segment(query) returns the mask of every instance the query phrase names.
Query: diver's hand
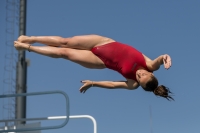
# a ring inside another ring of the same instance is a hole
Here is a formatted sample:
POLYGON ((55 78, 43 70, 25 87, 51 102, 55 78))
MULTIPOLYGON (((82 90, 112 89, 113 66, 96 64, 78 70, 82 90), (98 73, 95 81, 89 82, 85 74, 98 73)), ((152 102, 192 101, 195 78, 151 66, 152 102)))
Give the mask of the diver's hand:
POLYGON ((84 83, 83 84, 79 90, 81 93, 85 93, 91 86, 92 88, 93 83, 94 82, 89 80, 85 80, 80 82, 84 83))
POLYGON ((171 66, 172 65, 171 58, 169 55, 165 54, 164 56, 163 54, 163 62, 165 69, 169 69, 171 66))

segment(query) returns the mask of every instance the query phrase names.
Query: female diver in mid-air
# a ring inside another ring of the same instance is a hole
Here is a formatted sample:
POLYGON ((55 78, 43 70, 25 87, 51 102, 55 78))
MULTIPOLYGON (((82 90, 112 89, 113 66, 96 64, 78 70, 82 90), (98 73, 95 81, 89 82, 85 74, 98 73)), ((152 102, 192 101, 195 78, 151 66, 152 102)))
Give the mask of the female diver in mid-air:
POLYGON ((82 81, 83 85, 80 89, 80 93, 85 93, 87 89, 93 86, 98 87, 110 89, 123 88, 130 90, 133 90, 141 86, 144 90, 152 92, 156 95, 163 97, 169 100, 175 100, 168 94, 171 93, 168 88, 163 85, 158 86, 158 81, 152 72, 158 70, 161 65, 164 64, 165 69, 169 69, 171 66, 171 59, 169 55, 165 54, 160 56, 153 60, 152 60, 139 51, 133 47, 116 41, 110 38, 97 35, 83 35, 81 36, 76 36, 67 38, 63 38, 58 36, 20 36, 17 41, 14 42, 14 45, 17 50, 26 50, 34 52, 43 55, 55 58, 63 58, 79 64, 84 67, 92 69, 101 69, 108 68, 116 71, 123 75, 126 79, 126 81, 94 81, 86 80, 82 81), (34 43, 40 43, 48 46, 36 46, 30 45, 34 43))

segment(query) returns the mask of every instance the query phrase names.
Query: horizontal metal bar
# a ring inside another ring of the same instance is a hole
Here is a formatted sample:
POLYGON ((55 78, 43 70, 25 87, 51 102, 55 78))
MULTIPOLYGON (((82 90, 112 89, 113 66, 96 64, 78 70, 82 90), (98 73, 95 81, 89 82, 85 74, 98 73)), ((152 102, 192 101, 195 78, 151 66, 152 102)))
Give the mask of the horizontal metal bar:
POLYGON ((0 120, 1 124, 3 122, 7 122, 20 121, 30 121, 43 120, 54 120, 61 119, 65 119, 68 117, 66 116, 51 116, 49 117, 44 117, 34 118, 30 118, 16 119, 10 119, 4 120, 0 120))
MULTIPOLYGON (((66 116, 51 116, 46 118, 49 120, 53 120, 62 119, 66 119, 68 117, 66 116)), ((70 116, 69 117, 70 119, 70 116)))
POLYGON ((29 118, 15 119, 10 119, 4 120, 0 120, 0 123, 4 122, 8 122, 21 121, 30 121, 43 120, 48 120, 48 118, 46 117, 41 117, 39 118, 29 118))

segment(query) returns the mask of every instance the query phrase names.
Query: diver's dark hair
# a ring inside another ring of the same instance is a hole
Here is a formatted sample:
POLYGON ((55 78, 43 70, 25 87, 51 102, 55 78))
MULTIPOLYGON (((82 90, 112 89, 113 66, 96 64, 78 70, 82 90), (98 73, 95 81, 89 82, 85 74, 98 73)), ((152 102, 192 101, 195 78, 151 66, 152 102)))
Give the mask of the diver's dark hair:
POLYGON ((163 85, 158 86, 158 81, 155 76, 152 75, 150 80, 147 82, 145 87, 142 88, 146 91, 151 91, 157 96, 163 97, 167 99, 168 100, 174 100, 169 94, 169 93, 173 94, 172 93, 169 89, 170 88, 168 88, 163 85))

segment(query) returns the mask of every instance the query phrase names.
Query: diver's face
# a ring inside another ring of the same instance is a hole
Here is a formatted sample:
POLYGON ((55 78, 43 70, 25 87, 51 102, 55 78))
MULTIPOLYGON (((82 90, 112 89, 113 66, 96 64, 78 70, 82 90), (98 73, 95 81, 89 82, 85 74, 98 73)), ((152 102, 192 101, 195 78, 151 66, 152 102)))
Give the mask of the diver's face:
POLYGON ((150 79, 153 74, 152 73, 145 70, 143 69, 139 69, 141 70, 137 70, 136 73, 136 78, 137 80, 141 86, 145 86, 146 84, 150 79))

